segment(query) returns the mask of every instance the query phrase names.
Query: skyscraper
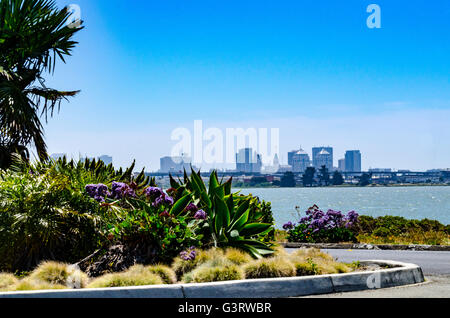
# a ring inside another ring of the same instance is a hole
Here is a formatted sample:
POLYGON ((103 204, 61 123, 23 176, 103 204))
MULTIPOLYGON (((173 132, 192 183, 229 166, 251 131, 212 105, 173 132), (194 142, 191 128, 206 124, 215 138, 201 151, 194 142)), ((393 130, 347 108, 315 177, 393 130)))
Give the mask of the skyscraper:
POLYGON ((310 158, 308 154, 302 149, 301 149, 295 153, 292 157, 292 171, 295 172, 304 172, 310 165, 310 158))
POLYGON ((347 151, 345 155, 345 171, 348 172, 360 172, 362 171, 361 164, 361 154, 359 150, 350 150, 352 151, 347 151))
POLYGON ((314 147, 313 149, 312 147, 313 165, 316 169, 320 169, 324 164, 330 172, 331 171, 333 170, 333 148, 331 147, 314 147))
POLYGON ((345 165, 345 159, 339 159, 338 164, 338 169, 339 171, 344 172, 346 170, 345 165))
POLYGON ((293 150, 289 152, 288 153, 288 165, 293 166, 293 156, 300 150, 293 150))

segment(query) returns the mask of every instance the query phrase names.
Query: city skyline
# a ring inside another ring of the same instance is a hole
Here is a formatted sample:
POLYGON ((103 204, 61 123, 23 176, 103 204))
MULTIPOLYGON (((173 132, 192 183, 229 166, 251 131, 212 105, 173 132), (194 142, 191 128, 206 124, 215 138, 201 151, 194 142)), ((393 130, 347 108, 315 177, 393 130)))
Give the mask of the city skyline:
MULTIPOLYGON (((118 166, 128 166, 135 158, 137 166, 157 171, 160 157, 171 153, 171 132, 178 127, 192 128, 193 120, 203 120, 206 126, 222 129, 237 127, 280 127, 280 161, 287 162, 286 153, 300 145, 308 149, 315 145, 332 144, 339 155, 351 148, 360 149, 365 155, 363 170, 373 167, 390 167, 397 169, 425 170, 450 167, 450 130, 447 125, 450 114, 450 58, 450 44, 448 40, 450 1, 378 1, 382 11, 383 25, 381 29, 367 29, 367 4, 358 0, 344 1, 331 1, 325 5, 318 2, 287 0, 283 4, 255 1, 230 1, 212 4, 201 0, 187 3, 179 2, 146 1, 137 6, 121 1, 97 1, 79 0, 78 4, 86 27, 75 37, 79 44, 68 64, 57 64, 55 75, 46 80, 47 86, 81 90, 80 94, 69 103, 63 102, 59 113, 44 126, 49 152, 111 154, 118 166)), ((60 7, 72 1, 56 0, 60 7)))

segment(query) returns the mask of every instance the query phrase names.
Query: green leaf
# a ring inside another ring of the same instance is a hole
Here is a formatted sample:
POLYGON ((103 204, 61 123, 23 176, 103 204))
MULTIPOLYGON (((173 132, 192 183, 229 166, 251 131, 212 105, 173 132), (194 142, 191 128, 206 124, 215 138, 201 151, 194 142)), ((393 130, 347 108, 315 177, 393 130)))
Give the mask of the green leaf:
POLYGON ((225 195, 227 195, 231 194, 232 184, 232 182, 233 178, 231 177, 228 181, 224 183, 224 187, 225 195))
POLYGON ((235 214, 234 214, 232 223, 235 223, 238 219, 242 218, 241 217, 249 208, 250 203, 249 200, 245 200, 244 202, 240 203, 240 205, 238 205, 238 207, 235 214))
POLYGON ((237 230, 241 230, 243 226, 247 223, 249 215, 249 210, 246 210, 241 216, 241 217, 236 220, 232 225, 230 229, 231 231, 236 229, 237 230))
POLYGON ((175 180, 171 174, 169 174, 170 182, 170 184, 172 188, 177 189, 180 187, 180 184, 175 180))
POLYGON ((230 224, 230 216, 228 208, 225 202, 221 199, 217 197, 215 199, 215 208, 216 212, 215 217, 215 229, 217 234, 221 235, 224 231, 224 229, 228 228, 230 224))
POLYGON ((235 207, 233 195, 231 193, 226 200, 226 201, 230 216, 231 219, 233 219, 235 211, 235 207))
POLYGON ((202 191, 206 192, 206 187, 201 177, 191 168, 191 178, 197 185, 200 189, 202 191))
POLYGON ((252 236, 260 234, 271 228, 272 226, 271 224, 259 223, 249 223, 251 224, 246 224, 240 232, 241 236, 252 236))
POLYGON ((189 194, 187 194, 175 203, 170 211, 170 214, 176 216, 178 216, 187 206, 190 203, 191 199, 191 195, 189 194))
POLYGON ((220 186, 219 181, 218 183, 217 175, 216 171, 213 171, 210 176, 209 185, 209 193, 210 195, 214 193, 214 189, 220 186))

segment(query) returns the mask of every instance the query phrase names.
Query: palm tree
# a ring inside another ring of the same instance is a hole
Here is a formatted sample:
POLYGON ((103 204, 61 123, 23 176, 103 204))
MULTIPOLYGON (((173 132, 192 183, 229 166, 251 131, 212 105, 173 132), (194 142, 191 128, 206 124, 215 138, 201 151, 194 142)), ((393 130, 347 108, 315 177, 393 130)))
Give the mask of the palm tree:
POLYGON ((43 77, 44 73, 53 73, 58 60, 65 62, 65 56, 70 56, 73 49, 77 43, 71 39, 83 27, 75 28, 68 24, 71 13, 65 8, 59 11, 53 0, 1 0, 0 9, 0 168, 9 166, 12 152, 20 153, 25 159, 29 158, 27 147, 34 145, 39 158, 43 160, 48 158, 46 144, 44 140, 44 131, 41 118, 47 119, 53 116, 55 109, 59 110, 61 101, 75 95, 80 91, 60 91, 47 87, 43 77))

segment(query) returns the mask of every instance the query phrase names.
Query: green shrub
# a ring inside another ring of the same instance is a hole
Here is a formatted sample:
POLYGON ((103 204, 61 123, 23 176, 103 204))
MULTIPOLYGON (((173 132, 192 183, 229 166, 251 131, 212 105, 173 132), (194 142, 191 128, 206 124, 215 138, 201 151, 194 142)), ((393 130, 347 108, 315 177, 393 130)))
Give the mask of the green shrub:
POLYGON ((71 178, 63 174, 57 174, 52 169, 36 168, 25 166, 20 171, 12 170, 0 172, 0 242, 0 270, 12 272, 33 270, 42 260, 49 259, 73 263, 93 252, 99 245, 101 235, 99 231, 102 220, 99 205, 77 189, 78 185, 71 182, 71 178))
POLYGON ((286 258, 278 257, 269 258, 257 260, 247 264, 243 266, 246 279, 269 278, 286 277, 290 277, 295 276, 296 270, 293 264, 286 258))

